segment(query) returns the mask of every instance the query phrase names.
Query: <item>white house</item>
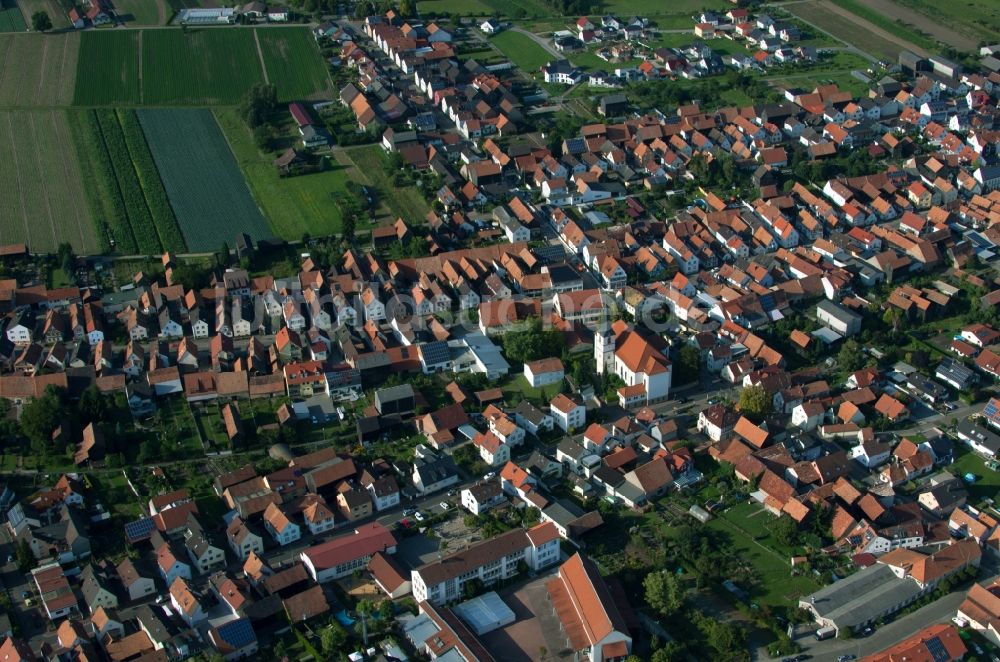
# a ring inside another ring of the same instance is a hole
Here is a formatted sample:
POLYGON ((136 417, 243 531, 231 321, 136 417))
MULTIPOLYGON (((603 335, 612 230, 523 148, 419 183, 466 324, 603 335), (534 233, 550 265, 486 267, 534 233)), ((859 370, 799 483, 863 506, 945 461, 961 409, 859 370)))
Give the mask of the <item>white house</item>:
POLYGON ((270 503, 264 513, 264 523, 267 530, 279 545, 284 546, 298 540, 301 536, 301 530, 298 524, 291 521, 280 507, 273 503, 270 503))
POLYGON ((816 401, 809 401, 797 405, 792 411, 792 424, 803 430, 810 431, 814 429, 823 422, 824 410, 822 404, 816 401))
POLYGON ((461 499, 462 506, 471 513, 477 516, 507 501, 501 488, 498 480, 480 482, 462 490, 461 499))
POLYGON ((477 434, 473 439, 473 443, 479 452, 480 456, 484 462, 493 467, 504 465, 510 460, 510 446, 502 442, 496 435, 491 432, 477 434))
POLYGON ((303 518, 306 525, 312 535, 319 535, 335 528, 336 522, 334 514, 330 509, 325 502, 317 498, 303 509, 303 518))
POLYGON ((578 430, 582 428, 586 421, 586 410, 583 405, 570 398, 567 395, 559 393, 550 403, 550 412, 554 421, 555 425, 565 432, 572 430, 578 430))
POLYGON ((556 358, 548 358, 525 363, 523 368, 525 378, 532 387, 536 388, 561 382, 564 377, 564 368, 560 359, 556 358))
POLYGON ((849 457, 870 469, 880 466, 890 459, 892 448, 891 444, 885 443, 881 443, 873 439, 869 439, 859 443, 850 450, 849 457))

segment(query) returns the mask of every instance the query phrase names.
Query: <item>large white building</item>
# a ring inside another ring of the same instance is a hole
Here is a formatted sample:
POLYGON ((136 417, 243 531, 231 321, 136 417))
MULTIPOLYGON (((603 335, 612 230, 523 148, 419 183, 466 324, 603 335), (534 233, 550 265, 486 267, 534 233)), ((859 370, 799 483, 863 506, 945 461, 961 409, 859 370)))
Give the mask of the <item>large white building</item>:
POLYGON ((485 586, 516 575, 522 562, 533 572, 555 564, 559 559, 559 532, 552 523, 542 523, 527 530, 516 529, 484 541, 413 570, 411 574, 413 595, 417 602, 429 601, 434 604, 444 604, 463 597, 463 586, 469 581, 478 580, 485 586))

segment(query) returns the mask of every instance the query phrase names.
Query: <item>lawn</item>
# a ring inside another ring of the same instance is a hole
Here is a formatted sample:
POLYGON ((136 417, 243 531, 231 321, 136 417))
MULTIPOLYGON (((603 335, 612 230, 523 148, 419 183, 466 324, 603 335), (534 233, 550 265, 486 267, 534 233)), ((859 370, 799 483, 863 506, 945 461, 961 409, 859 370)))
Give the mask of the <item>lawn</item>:
POLYGON ((85 195, 79 160, 75 158, 66 111, 50 108, 46 110, 20 110, 0 112, 0 233, 6 243, 27 242, 33 250, 54 251, 60 242, 69 241, 80 254, 98 253, 103 245, 96 235, 92 218, 85 205, 79 204, 85 195))
POLYGON ((115 0, 114 5, 117 16, 127 23, 137 25, 156 26, 165 24, 173 12, 162 5, 166 0, 115 0), (163 12, 161 15, 161 6, 163 12))
POLYGON ((237 233, 246 232, 257 241, 271 236, 267 223, 253 198, 236 160, 210 109, 146 109, 137 113, 171 205, 191 251, 216 250, 223 241, 232 241, 237 233))
POLYGON ((774 518, 758 505, 741 504, 727 511, 711 521, 705 526, 729 536, 731 549, 753 566, 756 585, 749 589, 754 601, 774 606, 786 606, 795 604, 800 596, 807 594, 819 588, 818 584, 807 576, 791 576, 790 552, 774 550, 778 547, 766 525, 774 518))
POLYGON ((314 39, 307 28, 301 27, 254 30, 262 52, 268 80, 276 86, 279 99, 287 101, 312 97, 328 91, 329 80, 325 64, 314 39))
POLYGON ((0 32, 24 32, 26 28, 25 20, 17 3, 16 0, 0 0, 0 32))
POLYGON ((43 11, 47 12, 53 25, 53 29, 58 30, 64 29, 70 27, 67 11, 64 8, 61 0, 16 0, 24 17, 29 17, 39 11, 43 11))
POLYGON ((984 499, 989 498, 996 500, 1000 494, 1000 472, 987 467, 983 458, 970 450, 964 444, 957 442, 955 446, 956 452, 956 460, 947 470, 960 479, 967 473, 975 475, 977 479, 972 485, 966 485, 972 502, 977 504, 984 499))
POLYGON ((665 15, 683 15, 689 19, 689 23, 693 28, 693 23, 690 19, 695 13, 703 9, 726 10, 732 7, 731 3, 726 0, 672 0, 668 2, 661 0, 602 0, 600 14, 613 14, 625 18, 635 15, 649 17, 665 15))
POLYGON ((177 456, 188 457, 202 456, 204 449, 194 419, 187 404, 182 397, 168 398, 160 404, 159 415, 163 422, 162 435, 165 440, 165 447, 170 441, 175 443, 178 451, 177 456))
POLYGON ((513 374, 500 386, 508 400, 510 395, 519 394, 521 398, 537 403, 547 404, 553 398, 563 390, 563 384, 561 381, 556 383, 537 388, 529 385, 526 378, 523 374, 513 374))
POLYGON ((437 14, 445 13, 452 14, 458 14, 464 16, 476 16, 480 15, 487 16, 493 14, 493 8, 483 0, 420 0, 419 5, 419 10, 422 15, 437 14))
POLYGON ((555 58, 529 37, 521 33, 512 31, 505 31, 491 37, 490 41, 498 48, 518 67, 530 75, 538 75, 539 68, 555 58))
POLYGON ((336 234, 341 231, 341 216, 335 197, 344 193, 349 176, 347 170, 333 163, 327 171, 281 179, 272 163, 277 154, 262 154, 257 148, 245 124, 233 109, 216 109, 216 117, 249 188, 276 236, 291 240, 299 240, 306 231, 315 237, 336 234))
POLYGON ((66 106, 72 99, 82 34, 72 33, 43 35, 31 33, 27 34, 0 34, 0 106, 15 107, 66 106))
POLYGON ((430 208, 417 188, 412 186, 399 188, 394 185, 388 165, 387 157, 381 147, 377 145, 362 146, 345 152, 356 166, 357 170, 375 186, 382 201, 390 210, 394 217, 401 217, 409 223, 423 223, 430 208))

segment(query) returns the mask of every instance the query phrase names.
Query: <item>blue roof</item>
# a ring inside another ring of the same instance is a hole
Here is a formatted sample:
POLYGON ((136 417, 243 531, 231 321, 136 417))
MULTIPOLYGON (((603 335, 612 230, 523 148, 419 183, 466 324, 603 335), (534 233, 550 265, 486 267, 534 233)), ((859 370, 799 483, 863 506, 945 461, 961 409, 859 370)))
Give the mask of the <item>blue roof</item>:
POLYGON ((126 523, 124 527, 127 541, 132 543, 148 539, 151 535, 155 527, 153 520, 148 517, 138 520, 126 523))
POLYGON ((256 635, 248 619, 241 618, 224 624, 215 629, 220 639, 231 646, 236 649, 242 648, 256 641, 256 635))

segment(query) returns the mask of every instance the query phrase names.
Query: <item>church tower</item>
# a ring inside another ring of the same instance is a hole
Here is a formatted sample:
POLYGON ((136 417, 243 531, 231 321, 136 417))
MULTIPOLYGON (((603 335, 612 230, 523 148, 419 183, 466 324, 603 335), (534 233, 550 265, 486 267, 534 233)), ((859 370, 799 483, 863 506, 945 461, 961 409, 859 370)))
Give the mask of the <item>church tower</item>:
POLYGON ((607 320, 603 320, 596 329, 594 335, 594 356, 597 372, 599 374, 614 374, 614 366, 615 336, 607 320))

